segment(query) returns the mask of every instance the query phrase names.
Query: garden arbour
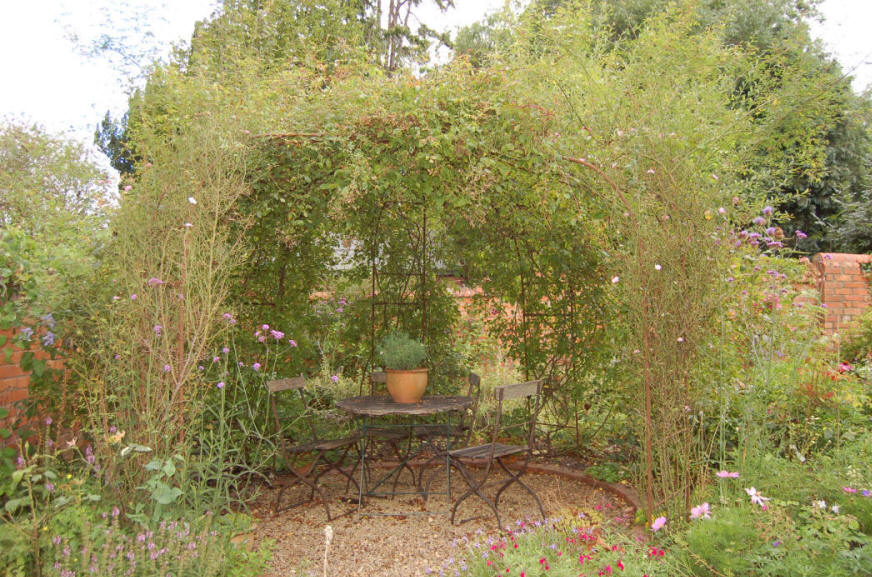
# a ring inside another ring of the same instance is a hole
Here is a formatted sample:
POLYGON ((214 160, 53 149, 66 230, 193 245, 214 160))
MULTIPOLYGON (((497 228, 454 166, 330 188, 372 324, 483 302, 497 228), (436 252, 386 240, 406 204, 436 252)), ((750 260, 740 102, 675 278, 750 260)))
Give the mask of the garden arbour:
POLYGON ((556 159, 550 142, 558 131, 553 112, 501 90, 499 77, 458 65, 425 79, 399 78, 376 85, 350 81, 336 85, 314 110, 304 108, 296 113, 304 121, 292 131, 259 133, 248 136, 252 170, 250 194, 240 199, 239 210, 252 251, 241 269, 237 298, 253 304, 244 316, 275 319, 296 335, 307 332, 315 342, 325 337, 312 330, 312 295, 329 287, 329 295, 346 298, 332 362, 352 376, 372 369, 374 344, 390 329, 400 328, 426 341, 436 373, 452 373, 474 362, 457 342, 470 343, 479 327, 464 326, 445 276, 458 277, 468 286, 482 287, 473 305, 491 337, 497 339, 530 378, 548 376, 563 420, 570 418, 572 402, 589 381, 583 374, 598 362, 599 344, 609 303, 603 290, 601 257, 584 216, 592 208, 568 179, 569 164, 556 159))

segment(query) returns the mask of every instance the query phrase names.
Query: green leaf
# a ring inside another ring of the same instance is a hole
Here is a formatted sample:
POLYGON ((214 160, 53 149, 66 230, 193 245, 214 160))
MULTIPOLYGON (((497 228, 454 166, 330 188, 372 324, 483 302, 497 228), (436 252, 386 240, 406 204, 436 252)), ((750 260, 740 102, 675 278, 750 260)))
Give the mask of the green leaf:
POLYGON ((13 349, 9 347, 5 347, 3 350, 4 358, 5 363, 9 363, 13 354, 13 349))
POLYGON ((151 498, 161 505, 167 505, 175 502, 177 498, 183 494, 181 490, 175 487, 170 487, 164 484, 161 484, 151 492, 151 498))
POLYGON ((171 460, 167 460, 162 469, 162 470, 167 477, 172 477, 176 472, 176 468, 171 460))
POLYGON ((102 497, 98 494, 89 494, 84 498, 87 500, 93 502, 97 502, 101 501, 102 497))
POLYGON ((3 419, 9 416, 9 411, 8 409, 4 407, 0 407, 0 419, 3 419))
POLYGON ((18 499, 12 499, 6 502, 5 509, 9 514, 13 514, 20 506, 26 503, 25 498, 20 498, 18 499))
POLYGON ((45 372, 46 368, 46 361, 42 359, 35 359, 32 364, 32 372, 34 376, 38 378, 43 376, 45 372))
POLYGON ((19 365, 24 372, 31 371, 34 357, 33 352, 27 351, 23 353, 19 362, 19 365))
POLYGON ((163 461, 157 459, 151 461, 144 466, 145 470, 152 471, 156 471, 161 469, 163 465, 163 461))

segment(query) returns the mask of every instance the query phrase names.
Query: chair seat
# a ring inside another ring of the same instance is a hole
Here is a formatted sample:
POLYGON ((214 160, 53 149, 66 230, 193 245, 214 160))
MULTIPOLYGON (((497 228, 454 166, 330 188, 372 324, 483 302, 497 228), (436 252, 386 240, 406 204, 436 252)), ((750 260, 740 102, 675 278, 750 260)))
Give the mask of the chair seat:
POLYGON ((345 437, 347 438, 334 439, 315 440, 288 447, 287 451, 294 454, 298 454, 307 453, 315 451, 328 451, 346 447, 357 442, 356 437, 345 437))
MULTIPOLYGON (((412 427, 413 434, 417 437, 429 437, 444 436, 445 434, 444 426, 422 425, 416 425, 412 427)), ((451 425, 448 430, 448 435, 455 437, 464 435, 468 431, 468 427, 464 425, 451 425)))
POLYGON ((449 453, 451 457, 461 459, 487 459, 491 454, 491 450, 493 446, 493 458, 499 458, 518 453, 527 452, 527 446, 510 445, 499 443, 494 443, 468 447, 450 451, 449 453))
POLYGON ((380 440, 396 440, 408 438, 408 430, 401 428, 379 427, 368 427, 366 430, 367 437, 374 437, 380 440))

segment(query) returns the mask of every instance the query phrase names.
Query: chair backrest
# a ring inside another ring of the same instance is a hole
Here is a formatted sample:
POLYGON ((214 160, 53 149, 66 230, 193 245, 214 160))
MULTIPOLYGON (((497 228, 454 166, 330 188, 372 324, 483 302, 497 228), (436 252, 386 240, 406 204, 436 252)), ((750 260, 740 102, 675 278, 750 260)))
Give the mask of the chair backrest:
POLYGON ((307 383, 305 377, 301 376, 296 377, 286 378, 268 381, 266 385, 268 391, 271 410, 273 415, 276 434, 280 434, 282 429, 280 419, 278 413, 276 399, 276 393, 284 391, 298 391, 311 436, 313 440, 318 439, 313 417, 309 409, 306 396, 304 392, 307 383))
POLYGON ((536 425, 541 407, 541 400, 544 378, 531 381, 495 387, 494 394, 497 404, 497 409, 492 442, 496 442, 500 432, 512 429, 526 428, 528 450, 532 450, 535 441, 536 425), (522 423, 511 423, 507 425, 503 423, 504 401, 516 400, 525 398, 526 404, 527 419, 522 423))
POLYGON ((383 371, 375 371, 370 373, 369 379, 370 381, 370 395, 374 395, 378 394, 377 389, 377 385, 382 385, 386 386, 386 373, 383 371))
POLYGON ((463 432, 462 439, 462 444, 468 444, 470 438, 473 433, 477 416, 481 390, 481 380, 480 376, 474 373, 469 373, 467 377, 467 388, 466 395, 474 400, 472 404, 466 411, 461 413, 460 422, 460 428, 463 432))

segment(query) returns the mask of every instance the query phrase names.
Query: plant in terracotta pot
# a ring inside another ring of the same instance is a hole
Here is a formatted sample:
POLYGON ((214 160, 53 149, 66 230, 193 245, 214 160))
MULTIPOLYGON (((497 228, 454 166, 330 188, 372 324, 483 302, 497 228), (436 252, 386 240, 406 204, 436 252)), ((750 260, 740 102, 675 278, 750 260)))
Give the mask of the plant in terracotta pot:
POLYGON ((427 357, 427 351, 424 344, 412 338, 406 333, 397 331, 387 335, 381 343, 379 349, 386 375, 386 385, 391 396, 396 402, 407 403, 419 401, 423 395, 427 385, 428 369, 422 366, 427 357))

